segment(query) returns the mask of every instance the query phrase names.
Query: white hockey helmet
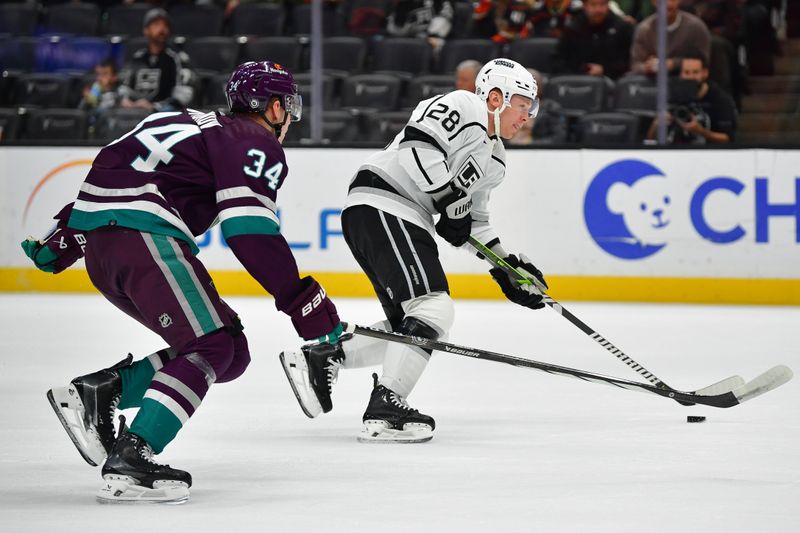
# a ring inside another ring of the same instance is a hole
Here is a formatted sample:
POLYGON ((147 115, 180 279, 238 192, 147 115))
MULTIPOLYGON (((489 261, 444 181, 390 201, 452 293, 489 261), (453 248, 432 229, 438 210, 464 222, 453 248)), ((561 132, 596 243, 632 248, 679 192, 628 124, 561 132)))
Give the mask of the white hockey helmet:
POLYGON ((479 72, 476 79, 476 94, 486 101, 491 90, 498 89, 502 92, 504 100, 504 108, 510 105, 511 97, 516 94, 531 99, 532 103, 529 113, 530 118, 535 118, 539 110, 538 88, 535 80, 531 73, 515 61, 504 58, 497 58, 486 63, 479 72))

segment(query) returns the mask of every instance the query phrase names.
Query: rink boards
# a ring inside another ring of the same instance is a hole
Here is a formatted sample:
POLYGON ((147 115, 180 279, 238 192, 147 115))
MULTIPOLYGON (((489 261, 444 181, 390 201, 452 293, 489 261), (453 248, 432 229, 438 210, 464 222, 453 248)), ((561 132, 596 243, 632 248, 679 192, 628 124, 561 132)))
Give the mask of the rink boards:
MULTIPOLYGON (((545 273, 556 299, 584 300, 800 304, 800 150, 745 150, 508 150, 506 180, 491 196, 492 220, 508 251, 525 253, 545 273)), ((93 291, 80 263, 63 274, 52 276, 32 269, 18 244, 27 235, 41 236, 50 226, 52 214, 74 198, 98 148, 0 147, 1 200, 0 249, 0 291, 93 291)), ((292 247, 302 270, 318 277, 332 294, 342 296, 371 296, 372 288, 352 258, 341 235, 340 214, 350 177, 372 149, 288 149, 289 178, 278 194, 282 231, 292 247)), ((216 227, 198 239, 202 257, 223 294, 256 295, 264 293, 236 261, 216 227)), ((440 252, 456 298, 503 298, 487 273, 487 266, 472 255, 442 243, 440 252)))

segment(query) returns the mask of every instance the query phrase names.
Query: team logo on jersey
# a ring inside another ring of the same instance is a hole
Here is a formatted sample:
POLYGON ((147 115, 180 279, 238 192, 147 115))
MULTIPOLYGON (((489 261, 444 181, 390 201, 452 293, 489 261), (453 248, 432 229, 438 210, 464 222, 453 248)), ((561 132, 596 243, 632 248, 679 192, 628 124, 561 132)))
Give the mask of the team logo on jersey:
POLYGON ((660 251, 666 244, 671 221, 670 210, 672 201, 667 189, 668 181, 660 170, 648 163, 637 160, 623 160, 608 165, 594 177, 587 190, 584 202, 584 216, 587 228, 596 244, 606 252, 619 258, 633 260, 646 258, 660 251))
POLYGON ((166 313, 161 314, 158 319, 160 324, 162 328, 166 328, 170 326, 173 322, 172 318, 166 313))
POLYGON ((461 187, 465 192, 482 177, 481 169, 471 154, 457 172, 456 176, 457 180, 461 187))

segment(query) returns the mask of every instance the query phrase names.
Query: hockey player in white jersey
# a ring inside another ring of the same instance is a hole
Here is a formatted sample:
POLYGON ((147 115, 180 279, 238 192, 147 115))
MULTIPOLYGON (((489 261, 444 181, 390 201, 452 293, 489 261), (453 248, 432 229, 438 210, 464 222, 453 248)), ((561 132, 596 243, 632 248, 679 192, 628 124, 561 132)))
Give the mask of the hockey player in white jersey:
MULTIPOLYGON (((433 236, 437 234, 457 248, 465 245, 472 234, 511 264, 544 281, 542 273, 524 257, 507 254, 490 223, 488 204, 491 190, 499 185, 505 176, 505 150, 499 138, 509 139, 529 120, 535 117, 538 109, 537 86, 531 74, 517 62, 502 58, 489 61, 478 74, 475 93, 459 90, 420 102, 405 127, 384 150, 369 157, 352 178, 342 218, 343 236, 359 264, 370 279, 388 319, 374 326, 410 335, 434 339, 446 337, 454 318, 454 307, 433 236)), ((345 335, 340 343, 311 345, 282 353, 280 358, 294 392, 305 414, 311 418, 332 409, 331 390, 340 369, 383 364, 383 374, 375 383, 363 419, 364 426, 358 440, 369 442, 424 442, 431 439, 435 424, 434 419, 410 407, 406 401, 424 370, 431 354, 421 348, 364 337, 345 335)), ((541 294, 517 283, 497 268, 489 271, 510 301, 535 309, 543 307, 541 294)))

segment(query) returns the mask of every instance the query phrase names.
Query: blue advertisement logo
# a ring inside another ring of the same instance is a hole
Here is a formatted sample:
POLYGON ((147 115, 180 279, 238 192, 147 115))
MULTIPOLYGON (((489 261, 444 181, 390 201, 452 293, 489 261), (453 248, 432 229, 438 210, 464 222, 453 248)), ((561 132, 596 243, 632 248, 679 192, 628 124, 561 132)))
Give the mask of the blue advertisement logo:
POLYGON ((672 200, 667 191, 667 179, 659 169, 648 163, 637 160, 623 160, 608 165, 595 176, 587 190, 584 202, 584 216, 587 228, 596 244, 608 253, 621 259, 636 260, 648 257, 658 252, 666 245, 672 200))

